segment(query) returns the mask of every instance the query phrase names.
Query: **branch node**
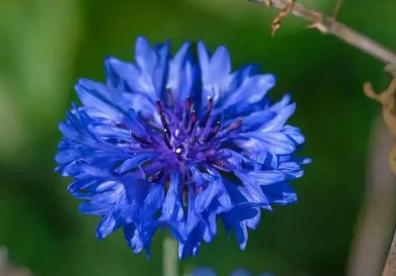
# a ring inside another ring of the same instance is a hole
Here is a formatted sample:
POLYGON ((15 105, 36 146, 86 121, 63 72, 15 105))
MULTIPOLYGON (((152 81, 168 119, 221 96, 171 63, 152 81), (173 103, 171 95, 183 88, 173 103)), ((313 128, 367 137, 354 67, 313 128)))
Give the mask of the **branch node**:
MULTIPOLYGON (((288 16, 293 9, 295 0, 287 0, 287 2, 283 8, 279 10, 278 14, 276 16, 273 20, 271 24, 271 35, 274 36, 281 26, 281 21, 284 17, 288 16)), ((265 0, 266 5, 268 3, 270 4, 266 6, 268 6, 272 5, 272 0, 265 0)))
POLYGON ((322 33, 324 33, 324 34, 328 33, 328 28, 324 25, 323 24, 323 23, 318 21, 318 22, 313 23, 307 26, 308 29, 316 29, 322 33))
POLYGON ((363 88, 364 94, 369 98, 376 101, 382 105, 382 111, 384 120, 389 130, 395 141, 395 142, 389 154, 388 162, 389 161, 390 168, 395 175, 396 173, 396 123, 395 106, 396 100, 395 102, 396 92, 396 77, 394 77, 389 85, 387 89, 380 93, 375 92, 371 83, 365 81, 363 88))

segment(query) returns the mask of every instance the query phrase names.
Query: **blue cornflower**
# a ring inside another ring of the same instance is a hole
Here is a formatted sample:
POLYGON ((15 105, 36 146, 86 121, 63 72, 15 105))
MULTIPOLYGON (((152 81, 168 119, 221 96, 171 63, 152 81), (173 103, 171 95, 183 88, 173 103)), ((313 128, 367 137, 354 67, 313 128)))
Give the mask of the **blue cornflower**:
POLYGON ((82 78, 75 88, 81 101, 81 106, 73 105, 60 129, 64 136, 59 145, 59 153, 55 156, 58 163, 57 171, 74 179, 68 189, 73 196, 84 200, 79 209, 83 213, 102 217, 97 229, 97 238, 102 239, 121 227, 128 244, 134 252, 149 251, 152 237, 159 228, 170 230, 179 243, 179 258, 195 255, 203 241, 210 242, 216 234, 216 220, 220 219, 227 230, 233 230, 241 249, 245 248, 248 237, 247 228, 255 229, 259 221, 261 209, 271 210, 271 204, 288 204, 296 202, 296 194, 287 182, 303 175, 302 165, 309 160, 296 158, 294 153, 305 140, 299 129, 285 124, 296 108, 288 95, 273 105, 266 93, 276 84, 272 74, 260 74, 256 66, 248 65, 232 73, 229 55, 225 47, 220 47, 211 56, 203 43, 198 42, 196 54, 189 43, 185 43, 175 56, 171 56, 169 43, 151 46, 146 39, 139 37, 136 42, 135 63, 128 63, 112 58, 106 59, 105 64, 107 78, 105 84, 82 78))

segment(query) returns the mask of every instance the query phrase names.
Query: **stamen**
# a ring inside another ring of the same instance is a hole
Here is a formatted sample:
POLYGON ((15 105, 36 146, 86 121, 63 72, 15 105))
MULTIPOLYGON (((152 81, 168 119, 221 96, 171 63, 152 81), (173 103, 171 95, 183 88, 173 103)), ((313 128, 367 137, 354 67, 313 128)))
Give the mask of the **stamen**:
POLYGON ((173 108, 174 106, 174 98, 173 93, 171 89, 167 89, 166 94, 166 101, 167 105, 169 108, 173 108))
POLYGON ((158 181, 163 175, 163 171, 160 171, 152 175, 148 176, 148 181, 153 182, 158 181))
POLYGON ((164 134, 164 139, 165 143, 169 149, 172 149, 172 146, 170 142, 170 134, 169 134, 167 129, 165 129, 163 130, 164 134))
POLYGON ((183 185, 182 201, 184 207, 187 207, 188 205, 188 201, 189 189, 188 185, 183 185))
POLYGON ((191 134, 194 128, 197 121, 197 115, 196 110, 193 110, 191 116, 191 124, 189 134, 191 134))
POLYGON ((164 109, 160 100, 157 100, 156 103, 158 112, 160 113, 158 114, 163 114, 164 113, 164 109))
POLYGON ((222 139, 228 135, 229 133, 234 131, 240 128, 242 124, 243 120, 242 117, 241 117, 234 121, 230 124, 222 131, 220 137, 219 135, 218 139, 222 139))
POLYGON ((147 137, 141 137, 137 135, 132 131, 130 131, 131 137, 138 142, 142 143, 143 144, 152 145, 153 143, 147 139, 149 138, 147 137))
POLYGON ((157 109, 160 115, 161 122, 163 126, 166 131, 163 131, 169 136, 168 138, 170 137, 171 133, 169 126, 169 125, 165 116, 165 112, 162 104, 161 101, 158 100, 156 103, 157 105, 157 109))
POLYGON ((212 165, 217 168, 223 171, 229 171, 229 170, 226 166, 226 162, 223 160, 216 160, 212 162, 212 165))
POLYGON ((219 131, 221 127, 221 121, 217 121, 215 125, 211 130, 209 134, 204 141, 207 142, 209 141, 216 136, 219 131))
POLYGON ((243 120, 242 118, 238 118, 238 119, 232 122, 227 128, 227 130, 231 131, 239 128, 242 124, 243 120))
POLYGON ((200 123, 200 127, 202 127, 206 126, 207 123, 211 114, 213 107, 213 98, 209 97, 208 99, 208 103, 207 110, 205 114, 205 115, 200 123))
POLYGON ((192 98, 190 97, 188 97, 185 102, 185 110, 183 119, 184 123, 184 128, 187 128, 190 120, 190 114, 191 108, 193 104, 192 98))
POLYGON ((188 97, 185 101, 185 110, 188 111, 191 109, 193 102, 191 97, 188 97))
POLYGON ((196 144, 197 140, 197 131, 198 127, 194 122, 194 127, 192 127, 192 130, 191 128, 189 135, 190 133, 190 146, 194 146, 196 144))
MULTIPOLYGON (((140 143, 140 147, 152 147, 156 150, 166 149, 166 155, 170 152, 179 163, 185 165, 190 158, 191 154, 216 156, 216 149, 219 145, 218 141, 228 132, 238 128, 241 124, 241 119, 231 123, 222 128, 223 119, 221 113, 213 117, 214 100, 209 96, 206 107, 203 112, 202 116, 198 116, 194 106, 194 102, 191 97, 187 97, 183 103, 174 101, 172 90, 166 90, 166 98, 164 101, 156 100, 156 108, 161 121, 160 125, 154 122, 150 127, 151 132, 162 136, 162 141, 156 139, 151 136, 149 131, 143 138, 131 132, 133 139, 140 143), (173 106, 171 110, 169 106, 173 106)), ((158 180, 156 176, 157 169, 149 171, 146 175, 146 179, 154 182, 158 180)), ((222 165, 217 164, 214 166, 222 167, 222 165)))

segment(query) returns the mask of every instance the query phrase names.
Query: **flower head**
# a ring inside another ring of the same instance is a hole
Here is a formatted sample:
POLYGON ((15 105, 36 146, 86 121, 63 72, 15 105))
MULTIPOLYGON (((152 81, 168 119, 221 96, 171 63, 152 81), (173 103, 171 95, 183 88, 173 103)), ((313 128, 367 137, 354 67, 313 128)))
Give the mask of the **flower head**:
POLYGON ((169 229, 179 242, 179 258, 195 255, 203 241, 210 242, 216 234, 216 220, 220 219, 228 231, 232 229, 241 248, 245 248, 248 237, 247 228, 254 229, 259 222, 261 209, 271 210, 271 204, 289 204, 296 201, 296 195, 289 185, 289 181, 302 176, 302 166, 309 160, 296 158, 293 154, 305 140, 299 129, 285 123, 295 110, 295 106, 287 95, 278 103, 272 104, 266 93, 274 86, 275 78, 270 74, 259 74, 258 67, 250 65, 232 72, 229 55, 225 47, 219 47, 211 56, 203 43, 197 43, 197 53, 192 53, 192 47, 186 42, 172 58, 169 43, 152 46, 141 36, 136 42, 135 63, 122 62, 114 58, 106 58, 105 65, 107 77, 105 84, 85 79, 80 80, 75 88, 83 105, 72 107, 60 129, 64 136, 59 145, 59 152, 56 156, 58 171, 64 176, 71 176, 74 180, 67 189, 72 195, 84 201, 79 208, 82 213, 100 216, 101 221, 97 229, 97 238, 104 238, 121 227, 128 244, 134 252, 149 249, 152 237, 158 229, 169 229))

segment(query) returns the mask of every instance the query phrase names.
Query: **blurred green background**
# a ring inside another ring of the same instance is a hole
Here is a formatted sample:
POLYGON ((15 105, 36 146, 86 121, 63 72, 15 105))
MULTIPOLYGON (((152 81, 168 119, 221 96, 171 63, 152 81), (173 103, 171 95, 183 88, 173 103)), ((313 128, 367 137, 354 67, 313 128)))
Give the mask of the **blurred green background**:
MULTIPOLYGON (((240 251, 234 239, 228 240, 222 230, 213 243, 204 245, 198 257, 185 260, 180 263, 181 271, 188 271, 197 266, 211 266, 222 276, 239 267, 245 267, 254 273, 272 272, 278 275, 344 275, 359 213, 365 194, 366 165, 370 133, 374 119, 379 113, 379 106, 365 98, 361 91, 362 83, 367 79, 384 88, 387 80, 380 63, 336 39, 305 28, 305 22, 291 17, 284 20, 281 29, 273 39, 268 29, 275 12, 243 0, 100 0, 0 0, 0 245, 7 246, 11 261, 28 268, 36 275, 116 275, 161 275, 162 235, 157 235, 153 243, 153 257, 149 262, 144 254, 133 255, 124 243, 122 233, 117 233, 102 241, 95 240, 97 218, 80 215, 76 209, 78 202, 66 193, 67 181, 54 173, 54 156, 60 136, 57 125, 63 118, 72 101, 76 99, 73 89, 74 82, 81 76, 103 81, 103 58, 109 55, 131 60, 133 56, 133 44, 137 35, 146 35, 153 43, 171 39, 175 50, 184 40, 204 40, 212 50, 218 45, 224 44, 229 48, 235 68, 249 62, 262 64, 264 70, 277 74, 278 84, 271 94, 276 99, 287 90, 291 93, 298 107, 292 122, 302 128, 308 140, 302 155, 312 156, 313 163, 306 168, 306 176, 293 184, 299 194, 299 203, 293 206, 276 208, 273 213, 264 213, 258 230, 249 232, 249 242, 245 251, 240 251)), ((388 0, 365 1, 357 0, 345 0, 338 19, 377 39, 392 48, 396 49, 396 34, 395 21, 396 2, 388 0)), ((330 14, 335 5, 336 0, 309 0, 300 2, 330 14)))

